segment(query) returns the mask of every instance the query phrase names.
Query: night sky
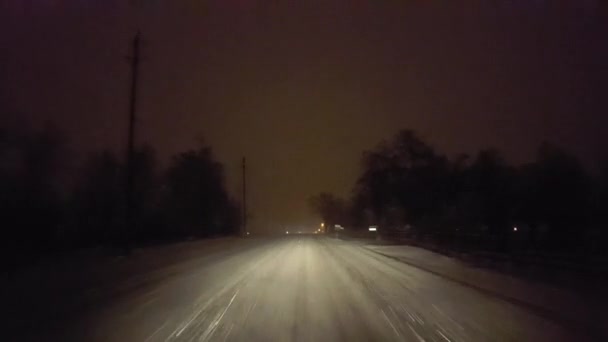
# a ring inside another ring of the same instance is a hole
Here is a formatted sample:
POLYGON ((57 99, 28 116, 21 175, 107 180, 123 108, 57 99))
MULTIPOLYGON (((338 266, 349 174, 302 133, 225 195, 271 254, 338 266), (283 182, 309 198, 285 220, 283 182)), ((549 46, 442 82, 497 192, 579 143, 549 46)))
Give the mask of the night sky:
POLYGON ((412 128, 438 149, 452 155, 491 146, 501 149, 513 164, 531 160, 540 141, 550 140, 579 155, 591 167, 603 156, 608 129, 608 18, 605 4, 598 0, 435 1, 454 4, 430 5, 433 1, 324 1, 84 0, 0 0, 0 97, 2 114, 38 125, 50 119, 66 131, 77 153, 107 147, 116 149, 124 147, 129 83, 129 42, 139 27, 143 35, 138 142, 154 145, 163 161, 174 153, 198 146, 201 137, 213 147, 219 160, 225 164, 229 189, 236 195, 240 186, 239 159, 246 154, 250 167, 251 212, 258 231, 283 225, 319 223, 306 206, 307 197, 323 190, 347 196, 359 172, 360 153, 403 128, 412 128))

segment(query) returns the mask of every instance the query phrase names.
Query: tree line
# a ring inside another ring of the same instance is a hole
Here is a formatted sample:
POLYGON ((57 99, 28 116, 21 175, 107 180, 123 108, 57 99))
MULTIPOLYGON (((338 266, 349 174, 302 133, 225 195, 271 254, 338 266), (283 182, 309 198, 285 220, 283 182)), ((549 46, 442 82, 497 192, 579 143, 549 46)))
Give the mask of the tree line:
POLYGON ((555 145, 544 143, 538 148, 535 160, 520 166, 509 165, 497 149, 483 149, 473 156, 461 155, 451 159, 438 152, 411 130, 402 130, 390 139, 363 153, 361 161, 361 173, 353 189, 351 198, 343 199, 328 193, 322 193, 310 198, 311 207, 331 227, 337 223, 355 229, 366 229, 371 225, 378 225, 380 234, 398 234, 412 239, 430 241, 455 248, 501 252, 520 251, 590 255, 606 254, 603 244, 608 243, 608 170, 594 174, 589 173, 577 158, 555 145))
POLYGON ((215 236, 236 233, 240 221, 238 205, 226 192, 223 166, 215 159, 211 147, 205 145, 174 155, 166 166, 162 168, 152 147, 140 147, 135 150, 133 161, 133 223, 127 224, 125 218, 126 197, 125 193, 126 177, 124 157, 108 150, 91 152, 80 164, 70 158, 70 147, 65 136, 59 131, 48 126, 42 129, 17 131, 0 130, 0 195, 2 244, 1 249, 8 259, 92 246, 128 246, 182 238, 215 236))

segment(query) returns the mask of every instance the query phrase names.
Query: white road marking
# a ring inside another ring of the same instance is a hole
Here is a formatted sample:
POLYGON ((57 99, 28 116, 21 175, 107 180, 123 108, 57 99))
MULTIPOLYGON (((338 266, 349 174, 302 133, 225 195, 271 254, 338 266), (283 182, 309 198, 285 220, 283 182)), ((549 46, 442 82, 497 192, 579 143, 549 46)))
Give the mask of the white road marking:
POLYGON ((446 313, 439 309, 439 307, 434 304, 432 304, 432 306, 436 311, 444 316, 449 320, 461 330, 465 331, 465 328, 450 316, 446 314, 446 313))
POLYGON ((401 306, 406 313, 412 321, 413 322, 415 322, 415 319, 414 318, 410 313, 405 306, 401 304, 401 306))
POLYGON ((401 337, 398 331, 386 314, 384 311, 384 310, 381 309, 381 311, 385 319, 389 324, 392 328, 395 333, 398 337, 401 337))
POLYGON ((409 323, 407 324, 410 329, 414 334, 420 342, 425 342, 425 341, 415 330, 409 323))
POLYGON ((215 300, 218 295, 212 297, 203 305, 201 309, 196 311, 186 323, 181 326, 182 327, 177 329, 180 329, 175 331, 165 340, 167 341, 171 340, 174 337, 179 337, 183 332, 211 303, 215 300))
POLYGON ((442 337, 447 341, 450 342, 452 341, 441 332, 442 331, 437 330, 437 331, 440 335, 442 337))
POLYGON ((234 327, 234 323, 233 325, 232 323, 224 338, 224 340, 225 342, 228 338, 231 332, 234 327))
POLYGON ((223 311, 209 326, 200 339, 200 341, 205 341, 212 336, 215 330, 226 313, 232 304, 234 300, 239 292, 239 290, 238 289, 232 297, 230 301, 223 311))
POLYGON ((167 324, 168 320, 167 320, 156 330, 149 336, 144 340, 144 342, 148 342, 148 341, 152 340, 153 337, 164 328, 167 324))
POLYGON ((244 320, 246 322, 249 315, 253 310, 256 307, 259 297, 257 296, 256 295, 254 303, 249 307, 249 309, 245 315, 244 320))

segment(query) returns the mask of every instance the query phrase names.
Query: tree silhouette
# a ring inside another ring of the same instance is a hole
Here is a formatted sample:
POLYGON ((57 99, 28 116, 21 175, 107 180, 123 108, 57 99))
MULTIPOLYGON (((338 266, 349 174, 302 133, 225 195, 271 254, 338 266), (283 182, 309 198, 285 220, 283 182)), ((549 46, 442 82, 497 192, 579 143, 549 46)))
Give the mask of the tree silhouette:
POLYGON ((414 131, 402 130, 391 141, 382 143, 375 149, 363 155, 363 173, 357 183, 355 191, 359 199, 367 199, 367 204, 378 221, 389 218, 389 212, 394 213, 399 210, 400 214, 392 216, 402 222, 388 222, 393 220, 384 220, 390 225, 409 223, 418 223, 437 215, 443 207, 447 189, 446 184, 449 173, 447 160, 442 156, 436 154, 432 148, 415 135, 414 131))
POLYGON ((520 196, 522 204, 518 211, 522 220, 529 222, 532 228, 532 238, 534 244, 540 243, 549 244, 541 247, 548 247, 555 249, 579 248, 584 231, 589 222, 591 193, 590 188, 590 179, 578 159, 555 146, 545 143, 539 148, 536 161, 525 166, 522 170, 522 183, 520 196))
POLYGON ((236 228, 238 212, 235 205, 231 202, 225 189, 223 171, 222 166, 214 159, 210 148, 205 146, 197 150, 185 152, 175 156, 166 174, 166 186, 163 203, 167 211, 167 216, 172 225, 182 234, 198 236, 203 236, 233 232, 236 228))
POLYGON ((3 242, 1 250, 5 254, 11 256, 3 259, 11 267, 19 263, 25 262, 32 257, 33 251, 46 252, 56 250, 59 235, 65 224, 67 209, 61 186, 61 179, 66 173, 66 139, 62 132, 48 124, 35 131, 24 129, 16 133, 3 130, 0 151, 0 199, 3 242))
MULTIPOLYGON (((436 152, 412 131, 403 129, 391 139, 362 154, 362 172, 354 188, 351 204, 346 212, 349 218, 340 220, 353 222, 353 226, 362 227, 372 224, 380 225, 384 231, 406 225, 412 227, 412 236, 425 236, 448 245, 505 252, 520 248, 538 251, 548 250, 572 253, 598 250, 597 238, 605 242, 606 234, 600 222, 608 222, 608 179, 607 175, 594 182, 576 157, 553 145, 545 143, 540 146, 535 161, 520 167, 509 166, 498 150, 483 149, 472 159, 465 155, 460 155, 451 160, 436 152)), ((322 217, 329 217, 334 200, 329 194, 315 198, 318 213, 322 217)))
POLYGON ((115 155, 108 151, 101 151, 89 156, 82 170, 82 177, 74 192, 73 201, 76 212, 75 233, 79 235, 83 243, 104 243, 115 242, 119 239, 120 231, 123 227, 124 212, 123 167, 115 155))

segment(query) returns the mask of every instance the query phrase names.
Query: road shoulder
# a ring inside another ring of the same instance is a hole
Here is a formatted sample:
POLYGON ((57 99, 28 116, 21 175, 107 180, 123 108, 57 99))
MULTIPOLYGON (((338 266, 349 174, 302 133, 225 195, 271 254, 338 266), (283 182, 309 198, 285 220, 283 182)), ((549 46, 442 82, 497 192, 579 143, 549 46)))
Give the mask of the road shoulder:
MULTIPOLYGON (((608 320, 604 316, 602 309, 605 298, 601 300, 588 293, 581 293, 552 286, 544 283, 536 282, 482 268, 474 267, 455 258, 448 257, 422 248, 404 245, 384 245, 373 243, 361 243, 364 248, 377 254, 409 265, 506 301, 524 307, 535 312, 540 315, 572 325, 576 325, 583 329, 589 329, 594 330, 593 335, 608 336, 608 320)), ((604 294, 594 294, 599 297, 604 294)))

